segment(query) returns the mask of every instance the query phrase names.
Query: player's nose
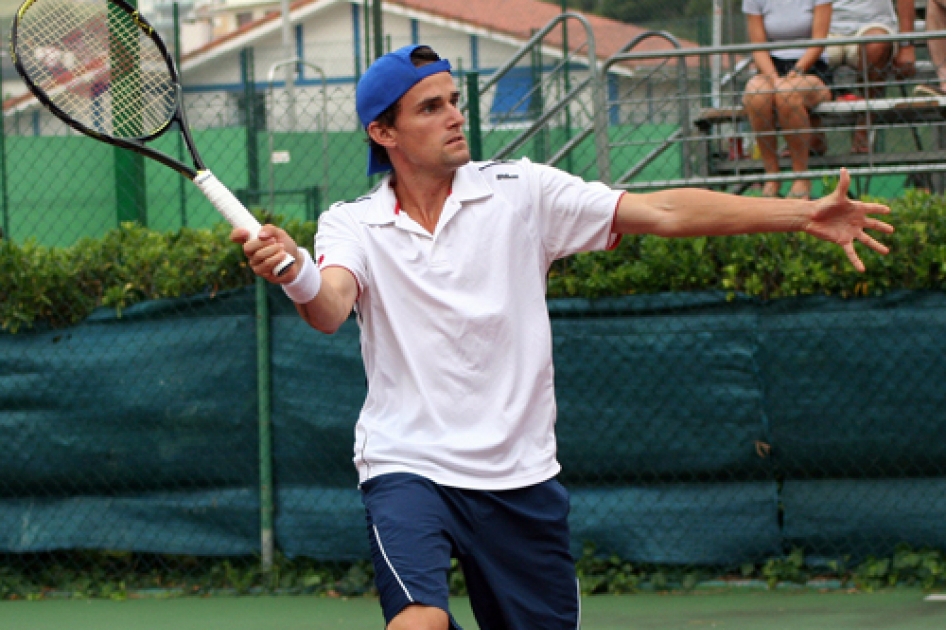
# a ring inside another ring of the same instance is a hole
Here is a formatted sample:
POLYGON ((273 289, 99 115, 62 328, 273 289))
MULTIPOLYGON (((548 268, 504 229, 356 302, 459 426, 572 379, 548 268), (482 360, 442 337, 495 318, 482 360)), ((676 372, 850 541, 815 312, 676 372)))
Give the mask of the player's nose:
POLYGON ((458 104, 451 103, 449 107, 450 119, 450 127, 462 126, 465 121, 465 116, 460 108, 458 104))

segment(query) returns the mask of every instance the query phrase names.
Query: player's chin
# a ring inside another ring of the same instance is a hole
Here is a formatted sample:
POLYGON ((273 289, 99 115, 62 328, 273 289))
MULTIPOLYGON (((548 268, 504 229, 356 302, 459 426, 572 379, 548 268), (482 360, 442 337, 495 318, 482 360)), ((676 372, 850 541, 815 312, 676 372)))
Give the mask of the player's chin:
POLYGON ((468 146, 465 141, 456 141, 447 146, 446 159, 449 165, 458 167, 466 164, 471 161, 471 154, 468 146))

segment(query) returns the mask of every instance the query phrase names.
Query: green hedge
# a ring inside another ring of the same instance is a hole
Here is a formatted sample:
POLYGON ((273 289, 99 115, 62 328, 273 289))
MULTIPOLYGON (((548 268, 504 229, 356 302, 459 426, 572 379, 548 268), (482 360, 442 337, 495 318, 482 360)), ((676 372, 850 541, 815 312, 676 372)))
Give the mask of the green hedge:
MULTIPOLYGON (((305 594, 337 597, 376 596, 373 569, 369 561, 329 564, 300 557, 289 559, 277 553, 272 571, 263 573, 257 557, 217 558, 148 555, 117 551, 76 551, 55 553, 20 570, 0 564, 0 600, 37 600, 47 598, 104 598, 200 596, 256 594, 305 594)), ((616 556, 602 556, 589 544, 576 560, 576 569, 583 595, 635 593, 645 591, 668 592, 734 586, 775 588, 780 585, 807 586, 814 588, 855 588, 867 592, 898 586, 918 587, 928 590, 946 587, 946 556, 940 551, 899 545, 891 556, 868 558, 853 567, 840 560, 810 563, 800 548, 757 564, 746 564, 738 568, 637 565, 616 556)), ((465 580, 455 559, 449 573, 450 592, 458 597, 468 595, 465 580)))
MULTIPOLYGON (((141 301, 217 292, 249 285, 254 279, 240 248, 228 240, 230 227, 223 223, 211 230, 185 228, 175 232, 158 232, 127 222, 99 239, 83 239, 69 248, 53 248, 42 246, 31 240, 21 244, 0 240, 0 329, 14 333, 38 324, 60 327, 78 323, 99 306, 113 307, 120 313, 122 309, 141 301)), ((286 223, 287 230, 300 242, 311 243, 315 230, 315 223, 294 220, 286 223)))
POLYGON ((720 290, 767 299, 808 295, 836 295, 844 298, 881 294, 892 289, 940 289, 946 287, 946 198, 909 189, 902 198, 888 202, 893 212, 885 219, 897 228, 893 235, 873 235, 890 247, 891 253, 885 258, 857 243, 856 248, 868 270, 862 274, 853 269, 841 248, 799 233, 706 238, 666 239, 651 237, 625 237, 615 252, 592 253, 573 257, 557 263, 549 280, 549 295, 557 297, 573 296, 596 297, 678 291, 720 290))
MULTIPOLYGON (((857 247, 869 270, 861 275, 853 269, 840 248, 802 234, 777 234, 712 238, 666 239, 648 236, 625 237, 615 251, 577 255, 556 263, 549 276, 549 297, 598 297, 678 291, 719 290, 767 299, 816 294, 849 297, 877 295, 892 289, 941 289, 946 287, 946 199, 910 189, 903 198, 891 201, 892 213, 888 219, 898 231, 878 238, 891 247, 891 254, 884 258, 861 246, 857 247)), ((228 241, 229 226, 221 225, 212 230, 185 229, 170 233, 153 231, 133 224, 125 224, 100 239, 84 239, 70 248, 48 248, 31 241, 22 243, 0 240, 0 329, 11 333, 39 324, 60 327, 78 323, 100 305, 120 310, 140 301, 220 291, 246 285, 254 281, 239 248, 228 241)), ((311 246, 315 224, 293 220, 284 225, 297 241, 311 246)))

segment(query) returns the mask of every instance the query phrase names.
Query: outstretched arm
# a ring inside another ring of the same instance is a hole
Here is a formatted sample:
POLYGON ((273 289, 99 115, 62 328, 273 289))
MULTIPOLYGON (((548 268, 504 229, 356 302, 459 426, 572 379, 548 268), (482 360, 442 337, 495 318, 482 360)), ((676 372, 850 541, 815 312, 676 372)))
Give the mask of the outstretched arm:
POLYGON ((307 254, 303 255, 295 242, 284 230, 271 225, 265 225, 260 231, 257 239, 249 240, 247 230, 237 228, 231 231, 230 240, 242 245, 250 266, 256 275, 272 283, 290 287, 289 293, 301 317, 312 327, 322 332, 334 333, 349 316, 357 298, 357 284, 351 273, 341 267, 330 267, 320 271, 307 254), (298 261, 282 276, 274 276, 274 270, 287 251, 298 261))
POLYGON ((678 189, 638 195, 627 194, 622 197, 617 210, 613 228, 615 233, 650 234, 666 237, 715 236, 772 232, 803 231, 820 239, 838 244, 843 248, 853 266, 860 272, 866 268, 854 249, 855 240, 882 254, 890 250, 865 232, 869 229, 889 234, 894 230, 893 226, 867 215, 890 213, 888 206, 851 200, 846 196, 851 179, 846 169, 841 169, 838 187, 832 194, 816 201, 769 199, 738 196, 698 189, 678 189))

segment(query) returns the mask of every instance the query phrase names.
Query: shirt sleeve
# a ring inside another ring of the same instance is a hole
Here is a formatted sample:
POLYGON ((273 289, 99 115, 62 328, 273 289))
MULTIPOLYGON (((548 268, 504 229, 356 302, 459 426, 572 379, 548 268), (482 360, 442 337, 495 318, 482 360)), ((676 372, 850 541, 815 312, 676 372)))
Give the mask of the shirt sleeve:
POLYGON ((742 12, 747 15, 762 15, 762 8, 758 0, 742 0, 742 12))
POLYGON ((344 268, 351 272, 358 284, 359 294, 363 291, 368 281, 367 259, 364 246, 359 236, 359 229, 357 220, 339 206, 333 208, 319 216, 318 228, 315 238, 315 261, 319 269, 335 266, 344 268))
POLYGON ((543 243, 548 262, 582 251, 602 250, 614 247, 621 238, 612 232, 616 209, 623 192, 614 190, 599 182, 588 182, 555 168, 539 164, 525 163, 526 167, 532 170, 532 180, 537 187, 535 207, 538 232, 543 243))

